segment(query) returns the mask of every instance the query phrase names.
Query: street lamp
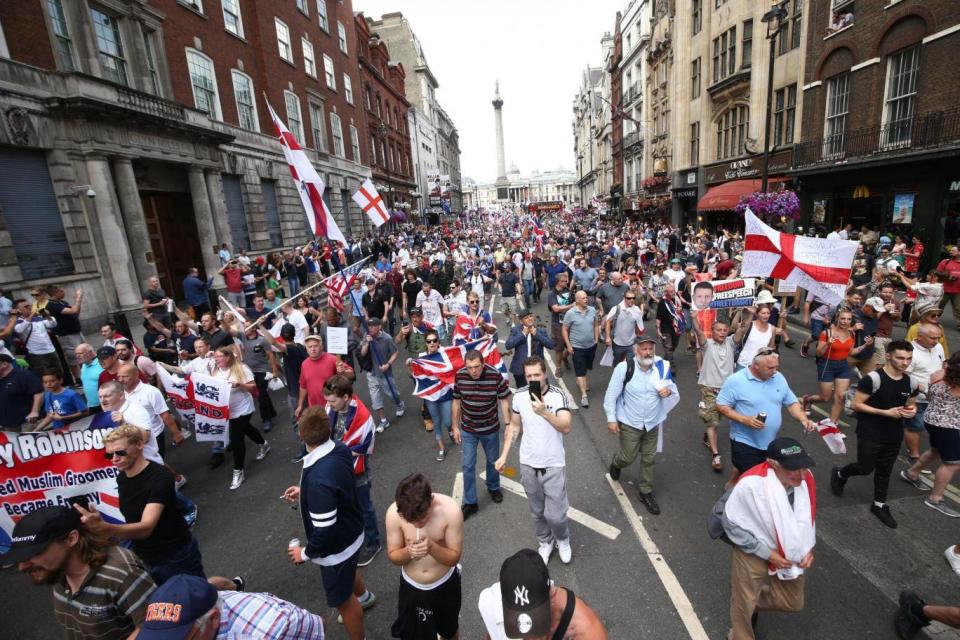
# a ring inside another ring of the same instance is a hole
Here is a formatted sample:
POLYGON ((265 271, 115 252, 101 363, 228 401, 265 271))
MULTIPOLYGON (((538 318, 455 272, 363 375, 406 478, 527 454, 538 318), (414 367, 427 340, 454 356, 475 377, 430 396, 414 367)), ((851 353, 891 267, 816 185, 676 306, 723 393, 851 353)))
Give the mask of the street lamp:
POLYGON ((768 79, 767 86, 764 141, 762 171, 762 191, 766 192, 768 188, 769 158, 771 120, 773 89, 773 77, 775 57, 775 48, 777 36, 780 35, 787 22, 789 14, 786 8, 789 0, 782 0, 763 15, 762 22, 766 24, 767 28, 766 38, 769 42, 768 79))

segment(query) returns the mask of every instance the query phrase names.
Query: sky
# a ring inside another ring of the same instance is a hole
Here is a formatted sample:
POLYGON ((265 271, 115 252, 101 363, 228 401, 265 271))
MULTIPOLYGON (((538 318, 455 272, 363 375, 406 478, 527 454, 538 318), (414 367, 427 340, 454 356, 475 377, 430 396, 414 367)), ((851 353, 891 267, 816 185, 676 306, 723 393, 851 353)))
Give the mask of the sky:
POLYGON ((522 174, 575 167, 572 127, 572 105, 585 67, 602 65, 601 36, 614 28, 616 11, 625 9, 628 0, 461 0, 353 0, 353 9, 375 19, 386 13, 400 11, 409 21, 421 44, 429 65, 438 82, 437 99, 457 127, 461 146, 461 174, 482 183, 497 178, 493 99, 495 81, 499 80, 503 109, 506 166, 516 164, 522 174))

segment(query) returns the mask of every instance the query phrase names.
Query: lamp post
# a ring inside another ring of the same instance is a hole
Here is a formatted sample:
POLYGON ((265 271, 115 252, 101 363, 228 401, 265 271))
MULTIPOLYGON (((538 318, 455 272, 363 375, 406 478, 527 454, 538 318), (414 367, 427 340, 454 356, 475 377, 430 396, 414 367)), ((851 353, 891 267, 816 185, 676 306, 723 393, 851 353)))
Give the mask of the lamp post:
POLYGON ((762 168, 762 191, 767 193, 768 185, 770 136, 773 89, 773 77, 776 49, 777 36, 781 34, 789 14, 786 8, 789 0, 781 0, 763 15, 762 22, 766 24, 767 28, 766 38, 769 42, 769 51, 765 122, 763 157, 762 168))

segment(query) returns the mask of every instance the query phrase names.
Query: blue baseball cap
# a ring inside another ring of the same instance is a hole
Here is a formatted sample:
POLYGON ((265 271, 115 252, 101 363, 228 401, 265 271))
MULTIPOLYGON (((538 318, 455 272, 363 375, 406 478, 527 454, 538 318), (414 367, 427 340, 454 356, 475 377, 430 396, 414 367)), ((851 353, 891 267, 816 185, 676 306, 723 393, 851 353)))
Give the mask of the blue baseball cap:
POLYGON ((195 622, 213 608, 219 599, 216 588, 205 580, 196 576, 180 574, 171 578, 152 593, 148 603, 144 622, 137 637, 142 640, 182 640, 189 635, 195 622))

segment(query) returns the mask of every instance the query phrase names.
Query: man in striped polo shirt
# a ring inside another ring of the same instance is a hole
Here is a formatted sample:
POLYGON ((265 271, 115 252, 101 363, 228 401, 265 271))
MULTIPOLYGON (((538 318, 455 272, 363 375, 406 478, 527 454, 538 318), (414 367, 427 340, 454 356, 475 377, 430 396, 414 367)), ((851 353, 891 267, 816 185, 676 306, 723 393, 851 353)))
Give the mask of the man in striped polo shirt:
POLYGON ((462 509, 464 521, 478 511, 475 470, 478 446, 482 445, 486 460, 486 485, 492 500, 496 503, 503 502, 499 473, 494 465, 500 454, 500 420, 497 406, 499 401, 504 418, 511 415, 510 400, 511 393, 506 379, 497 369, 484 363, 483 357, 478 350, 469 350, 464 357, 465 365, 456 375, 453 391, 452 418, 452 435, 455 442, 462 445, 462 465, 464 481, 464 491, 462 509))
POLYGON ((36 585, 53 585, 54 616, 63 627, 68 640, 85 638, 112 639, 127 638, 144 623, 149 594, 155 590, 154 582, 140 560, 133 552, 115 545, 106 544, 99 538, 93 536, 82 526, 79 512, 68 507, 50 506, 32 511, 16 523, 12 538, 13 542, 7 555, 0 558, 4 564, 17 563, 20 571, 29 575, 36 585))

